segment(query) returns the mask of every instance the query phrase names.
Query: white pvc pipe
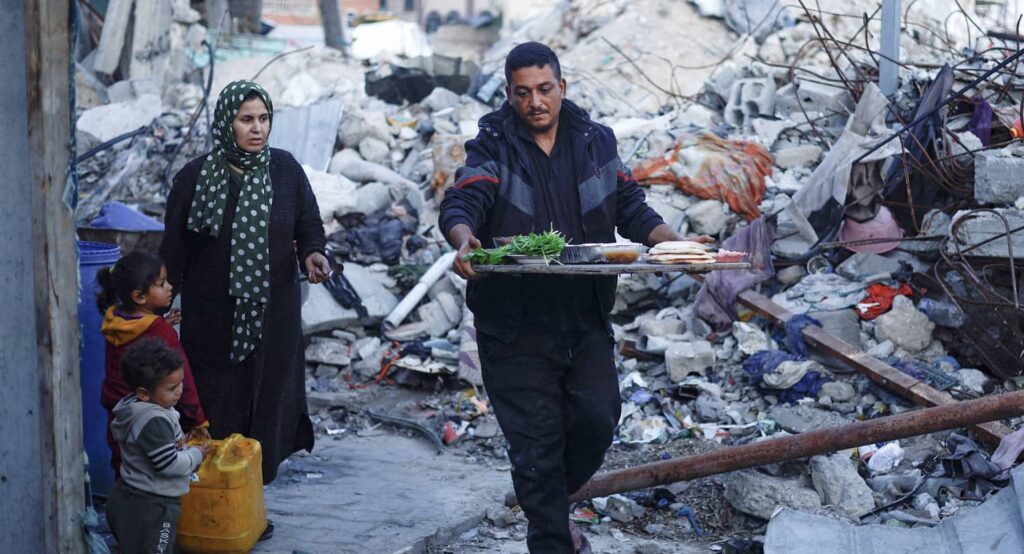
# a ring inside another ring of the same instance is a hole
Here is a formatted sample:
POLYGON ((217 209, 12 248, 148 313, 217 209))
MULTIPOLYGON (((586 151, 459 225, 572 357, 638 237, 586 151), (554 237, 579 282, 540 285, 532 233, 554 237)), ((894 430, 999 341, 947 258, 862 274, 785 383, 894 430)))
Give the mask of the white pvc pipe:
POLYGON ((384 329, 389 331, 399 326, 423 298, 434 284, 446 273, 453 263, 457 252, 452 251, 440 257, 420 279, 413 288, 384 320, 384 329))

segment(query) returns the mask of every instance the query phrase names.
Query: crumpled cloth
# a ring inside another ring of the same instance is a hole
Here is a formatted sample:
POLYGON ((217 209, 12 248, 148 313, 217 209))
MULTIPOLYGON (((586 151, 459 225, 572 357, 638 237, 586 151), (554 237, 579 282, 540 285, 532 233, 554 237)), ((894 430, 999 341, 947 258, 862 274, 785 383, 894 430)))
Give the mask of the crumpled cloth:
POLYGON ((706 277, 696 297, 694 305, 696 314, 718 331, 723 331, 731 326, 739 318, 736 308, 736 301, 739 293, 775 275, 770 249, 775 237, 775 225, 762 216, 724 241, 722 245, 723 249, 750 253, 751 270, 725 270, 710 272, 706 277))
POLYGON ((661 184, 672 184, 688 195, 727 202, 733 212, 741 215, 749 222, 760 216, 759 206, 767 189, 765 177, 772 175, 773 158, 764 146, 750 141, 723 139, 711 133, 704 133, 695 137, 686 134, 668 154, 643 161, 634 170, 634 177, 640 185, 661 184))
POLYGON ((829 382, 829 378, 817 371, 808 369, 818 364, 780 350, 766 350, 755 353, 743 362, 743 369, 749 375, 751 383, 756 384, 776 395, 782 403, 792 403, 802 398, 816 396, 824 383, 829 382))
POLYGON ((953 477, 996 479, 1005 478, 1004 469, 989 460, 988 456, 973 440, 953 432, 946 440, 946 444, 951 454, 942 458, 941 462, 947 474, 953 477))
POLYGON ((894 302, 895 296, 912 296, 912 290, 906 283, 902 283, 897 287, 893 287, 882 284, 873 284, 866 289, 867 296, 857 304, 856 311, 859 317, 864 320, 873 320, 890 310, 894 302))
POLYGON ((1004 436, 991 458, 991 462, 1002 470, 1007 470, 1015 463, 1017 459, 1024 450, 1024 428, 1004 436))
POLYGON ((806 359, 809 354, 808 347, 802 336, 802 332, 804 328, 810 325, 815 325, 821 327, 821 323, 817 320, 807 315, 796 315, 786 322, 785 326, 786 336, 786 344, 790 351, 801 359, 806 359))

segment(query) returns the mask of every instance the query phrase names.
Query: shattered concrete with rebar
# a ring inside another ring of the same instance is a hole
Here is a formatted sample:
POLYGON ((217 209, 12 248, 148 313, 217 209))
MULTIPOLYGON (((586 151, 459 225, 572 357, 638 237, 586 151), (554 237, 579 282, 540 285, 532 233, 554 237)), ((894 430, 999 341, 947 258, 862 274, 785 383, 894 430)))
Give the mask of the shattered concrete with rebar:
MULTIPOLYGON (((107 201, 120 201, 160 220, 170 178, 183 163, 208 149, 209 105, 225 82, 256 76, 283 108, 270 139, 299 157, 317 197, 333 257, 344 266, 344 283, 303 291, 309 404, 318 433, 340 441, 385 429, 420 438, 449 456, 489 468, 509 466, 504 443, 482 385, 472 315, 464 306, 465 282, 450 271, 450 249, 437 227, 438 207, 481 117, 503 102, 503 56, 516 44, 531 39, 551 45, 561 57, 570 99, 615 130, 622 160, 633 168, 652 206, 680 233, 712 234, 727 249, 750 253, 753 269, 712 274, 702 281, 682 274, 634 274, 621 277, 613 317, 623 411, 605 469, 613 470, 1017 390, 1022 381, 1024 343, 1018 258, 1024 257, 1024 151, 1019 142, 1024 111, 1024 71, 1016 61, 991 71, 1021 49, 1015 2, 980 3, 932 0, 903 7, 898 89, 888 97, 878 89, 882 11, 877 1, 778 4, 766 0, 561 1, 463 60, 424 51, 383 53, 362 42, 365 64, 323 47, 296 49, 269 38, 209 34, 187 2, 174 2, 171 48, 160 81, 140 68, 100 72, 87 57, 78 66, 79 224, 86 234, 107 201), (388 386, 416 390, 414 399, 368 407, 388 386), (847 345, 829 349, 810 325, 847 345), (773 305, 753 310, 748 290, 773 305), (777 308, 790 311, 785 322, 766 313, 777 308)), ((1002 494, 1020 447, 994 462, 985 443, 1006 436, 1003 449, 1014 449, 1019 416, 983 430, 950 430, 576 503, 572 516, 611 551, 673 552, 672 541, 688 541, 732 552, 786 552, 775 525, 794 526, 794 509, 827 517, 827 528, 880 523, 898 529, 941 528, 1002 494)), ((522 552, 524 517, 495 498, 479 498, 485 521, 444 544, 424 544, 430 552, 522 552)), ((374 22, 359 31, 372 37, 374 22)))

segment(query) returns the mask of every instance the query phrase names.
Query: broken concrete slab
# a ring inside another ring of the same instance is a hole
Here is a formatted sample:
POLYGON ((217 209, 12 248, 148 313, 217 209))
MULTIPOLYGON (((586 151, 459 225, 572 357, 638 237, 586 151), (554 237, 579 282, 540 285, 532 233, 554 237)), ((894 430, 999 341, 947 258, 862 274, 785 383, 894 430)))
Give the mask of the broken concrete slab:
POLYGON ((345 308, 339 305, 322 284, 309 287, 308 295, 302 306, 303 334, 309 334, 334 329, 343 328, 356 324, 372 324, 380 321, 390 313, 398 303, 398 299, 380 283, 380 279, 364 267, 353 263, 345 263, 344 274, 368 311, 368 317, 362 320, 354 309, 345 308))
POLYGON ((821 398, 828 397, 834 402, 847 402, 853 400, 856 395, 856 389, 848 383, 840 381, 831 381, 823 384, 818 396, 821 398))
POLYGON ((338 130, 338 138, 345 148, 356 148, 364 138, 370 137, 387 142, 391 137, 390 128, 387 122, 385 110, 370 110, 354 109, 347 111, 338 130))
POLYGON ((444 337, 457 323, 448 319, 444 309, 437 300, 421 304, 417 309, 417 314, 420 320, 428 324, 429 328, 429 334, 434 337, 444 337))
POLYGON ((316 198, 322 221, 326 224, 337 217, 357 210, 356 183, 343 176, 317 171, 304 164, 303 168, 316 198))
POLYGON ((434 112, 449 108, 453 108, 460 103, 460 95, 445 88, 441 87, 435 87, 428 96, 421 101, 420 105, 430 111, 434 112))
POLYGON ((848 424, 851 420, 837 413, 803 405, 785 405, 779 404, 771 408, 768 416, 775 420, 777 425, 784 430, 794 433, 800 433, 836 427, 848 424))
POLYGON ((78 147, 83 151, 87 150, 123 134, 151 124, 162 112, 162 104, 159 96, 146 94, 134 101, 109 104, 86 110, 78 119, 76 125, 76 136, 78 147))
POLYGON ((1024 172, 1024 150, 1017 148, 1010 147, 1001 149, 976 152, 974 159, 974 196, 977 201, 985 204, 1002 205, 1011 204, 1024 195, 1024 180, 1020 179, 1024 172))
POLYGON ((822 151, 820 147, 813 145, 800 145, 777 150, 773 153, 775 165, 783 169, 788 169, 796 167, 808 167, 816 163, 821 159, 822 151))
POLYGON ((857 518, 869 512, 875 508, 875 504, 871 490, 857 471, 853 462, 850 457, 842 454, 835 454, 828 456, 815 456, 810 459, 810 465, 812 482, 824 503, 835 507, 844 513, 852 517, 857 518))
POLYGON ((352 211, 362 213, 366 215, 372 215, 390 206, 392 202, 391 190, 385 185, 379 182, 371 182, 357 188, 355 192, 355 205, 352 211))
POLYGON ((390 149, 387 142, 381 140, 373 137, 365 137, 359 142, 358 146, 359 152, 363 159, 369 162, 382 165, 386 163, 390 157, 390 149))
POLYGON ((153 78, 143 78, 139 79, 127 79, 114 83, 107 89, 109 97, 111 103, 121 103, 134 101, 144 96, 149 95, 161 96, 161 91, 160 86, 153 78))
POLYGON ((306 348, 304 356, 307 363, 311 363, 328 364, 336 366, 345 366, 349 365, 351 361, 349 357, 350 347, 348 342, 336 339, 321 337, 313 337, 310 344, 306 348))
MULTIPOLYGON (((995 214, 988 212, 975 214, 958 226, 956 239, 962 242, 959 249, 968 256, 1008 258, 1009 254, 1006 235, 1008 229, 1011 231, 1024 228, 1024 212, 1013 208, 994 208, 995 214), (1003 221, 999 216, 1005 219, 1008 225, 1004 225, 1003 221), (994 239, 982 245, 976 246, 990 239, 994 239)), ((1015 259, 1024 259, 1024 229, 1011 233, 1013 253, 1015 259)), ((951 227, 969 215, 970 211, 958 211, 952 218, 951 227)), ((953 240, 947 242, 947 254, 957 254, 957 247, 953 240)))
POLYGON ((363 183, 370 182, 379 182, 390 185, 405 186, 415 189, 416 184, 398 173, 384 166, 363 160, 359 153, 349 148, 336 153, 332 158, 327 172, 343 175, 355 181, 363 183))
POLYGON ((822 507, 821 499, 818 493, 810 487, 807 478, 785 478, 768 475, 752 470, 744 470, 731 473, 722 477, 725 499, 738 511, 764 519, 770 519, 772 514, 779 505, 803 510, 812 510, 822 507))

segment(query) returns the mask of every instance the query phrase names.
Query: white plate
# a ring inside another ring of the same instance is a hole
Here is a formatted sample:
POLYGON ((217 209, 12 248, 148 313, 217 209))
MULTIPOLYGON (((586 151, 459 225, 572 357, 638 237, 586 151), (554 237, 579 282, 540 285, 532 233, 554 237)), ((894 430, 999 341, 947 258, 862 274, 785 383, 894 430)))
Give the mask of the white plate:
POLYGON ((555 263, 556 259, 553 259, 549 262, 542 256, 510 255, 506 256, 511 259, 516 263, 523 265, 548 265, 551 263, 555 263))

